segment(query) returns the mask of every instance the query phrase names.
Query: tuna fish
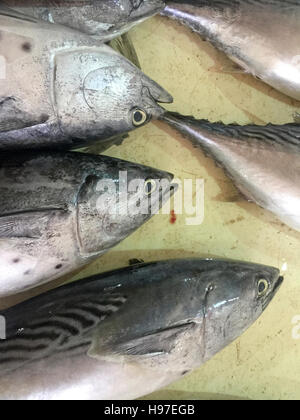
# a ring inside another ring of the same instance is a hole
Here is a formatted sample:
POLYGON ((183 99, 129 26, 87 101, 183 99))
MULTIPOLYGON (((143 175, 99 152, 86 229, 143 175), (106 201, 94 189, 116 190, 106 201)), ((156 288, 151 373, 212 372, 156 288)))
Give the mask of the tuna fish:
POLYGON ((66 153, 55 153, 25 154, 13 156, 1 155, 0 164, 0 297, 10 295, 31 288, 59 277, 85 265, 109 250, 133 232, 149 219, 170 196, 173 187, 169 182, 173 178, 170 174, 140 165, 103 156, 96 156, 72 152, 66 153))
POLYGON ((168 384, 200 366, 237 338, 257 320, 276 294, 283 280, 276 268, 234 261, 193 259, 189 260, 174 260, 137 265, 93 277, 57 289, 11 308, 1 314, 6 323, 6 339, 0 341, 0 399, 54 400, 59 399, 131 399, 143 396, 168 384))
POLYGON ((172 97, 164 90, 124 57, 108 46, 89 36, 62 26, 38 21, 33 18, 25 18, 14 11, 5 14, 1 5, 0 10, 0 25, 1 29, 0 52, 0 151, 34 148, 77 148, 98 140, 102 141, 103 147, 111 144, 111 139, 128 132, 149 122, 151 118, 160 116, 163 110, 156 102, 172 102, 172 97))
POLYGON ((225 53, 248 72, 259 78, 276 89, 293 98, 300 100, 300 49, 299 45, 300 31, 300 0, 170 0, 167 4, 163 14, 181 22, 199 34, 225 53))
POLYGON ((247 199, 272 212, 282 221, 294 229, 300 231, 300 125, 296 124, 258 126, 252 125, 245 126, 231 125, 225 125, 221 123, 211 123, 205 120, 197 120, 192 117, 185 117, 175 113, 166 113, 163 119, 185 137, 191 140, 196 147, 200 147, 220 165, 247 199))
POLYGON ((162 10, 166 3, 162 0, 63 0, 1 0, 1 3, 27 15, 53 23, 61 24, 97 37, 103 41, 107 41, 122 34, 138 24, 162 10))

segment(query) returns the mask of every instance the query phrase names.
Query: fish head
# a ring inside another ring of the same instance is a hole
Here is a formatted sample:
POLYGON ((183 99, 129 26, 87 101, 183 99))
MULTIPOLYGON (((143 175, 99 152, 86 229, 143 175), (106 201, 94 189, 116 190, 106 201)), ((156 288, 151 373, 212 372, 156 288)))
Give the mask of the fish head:
POLYGON ((205 319, 202 332, 202 336, 205 341, 205 351, 204 360, 207 360, 246 331, 259 317, 269 304, 276 294, 283 281, 278 269, 271 267, 248 263, 238 262, 224 262, 214 268, 211 272, 207 272, 207 279, 204 286, 205 287, 204 296, 202 291, 201 303, 205 319))
MULTIPOLYGON (((84 55, 85 65, 82 65, 82 54, 77 54, 78 67, 83 67, 77 71, 80 76, 78 84, 81 84, 79 96, 73 94, 61 87, 57 94, 60 111, 60 119, 66 130, 76 131, 77 138, 88 138, 103 141, 131 131, 148 123, 151 119, 160 117, 164 111, 158 103, 171 103, 173 99, 171 95, 128 60, 108 46, 103 46, 103 53, 84 55), (72 104, 73 114, 69 113, 70 104, 72 104), (85 70, 89 67, 88 72, 85 70)), ((69 57, 62 57, 65 69, 69 63, 69 57)), ((71 60, 76 59, 71 54, 71 60)))
POLYGON ((172 195, 176 187, 172 183, 173 175, 166 172, 141 165, 109 158, 102 156, 101 172, 97 173, 97 169, 86 178, 80 190, 77 201, 77 233, 81 256, 88 257, 103 253, 120 242, 151 218, 172 195))

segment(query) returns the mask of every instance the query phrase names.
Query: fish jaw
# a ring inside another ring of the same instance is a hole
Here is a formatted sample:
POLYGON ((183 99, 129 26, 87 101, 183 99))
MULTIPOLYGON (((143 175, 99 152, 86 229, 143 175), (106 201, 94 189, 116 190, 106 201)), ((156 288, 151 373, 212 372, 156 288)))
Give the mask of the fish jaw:
POLYGON ((300 52, 298 43, 299 35, 300 9, 299 5, 292 5, 279 2, 275 5, 257 4, 253 5, 246 1, 241 1, 237 4, 229 2, 220 6, 214 6, 213 3, 199 1, 198 3, 187 0, 183 2, 172 1, 168 3, 162 14, 180 22, 199 34, 225 53, 248 73, 252 74, 279 91, 295 99, 300 100, 300 52))

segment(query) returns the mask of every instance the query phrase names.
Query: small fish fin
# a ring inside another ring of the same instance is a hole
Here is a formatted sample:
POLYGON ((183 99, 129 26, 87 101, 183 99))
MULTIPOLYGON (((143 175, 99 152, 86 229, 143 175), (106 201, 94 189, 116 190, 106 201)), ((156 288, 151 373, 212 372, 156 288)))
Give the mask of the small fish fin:
POLYGON ((4 5, 0 5, 0 15, 10 17, 16 19, 30 22, 34 23, 38 23, 39 21, 39 20, 32 17, 10 8, 4 5))
POLYGON ((223 193, 218 194, 218 195, 213 198, 213 201, 229 203, 238 203, 246 201, 244 200, 248 201, 248 199, 239 191, 238 191, 234 194, 224 196, 226 195, 223 193))
POLYGON ((137 67, 141 69, 141 66, 135 49, 129 34, 126 33, 121 36, 117 38, 112 40, 109 44, 111 48, 123 55, 123 56, 129 60, 137 67))
POLYGON ((0 238, 29 238, 36 239, 40 238, 48 225, 49 221, 54 215, 57 210, 44 210, 40 211, 24 212, 19 212, 15 214, 9 215, 0 215, 0 238))
POLYGON ((41 124, 46 122, 49 118, 47 115, 43 114, 37 117, 36 117, 21 109, 20 105, 16 99, 12 97, 2 97, 0 100, 0 132, 4 132, 13 131, 41 124))
POLYGON ((235 74, 247 74, 247 71, 244 69, 238 64, 233 62, 234 61, 227 60, 225 65, 221 65, 217 64, 211 67, 210 67, 209 71, 213 73, 235 74))
POLYGON ((107 149, 113 146, 119 146, 130 136, 127 134, 123 134, 111 138, 105 141, 100 141, 93 144, 84 148, 78 149, 81 151, 85 153, 97 154, 101 154, 102 152, 107 151, 107 149))
POLYGON ((129 261, 129 265, 132 266, 141 264, 145 263, 145 261, 141 259, 130 259, 129 261))

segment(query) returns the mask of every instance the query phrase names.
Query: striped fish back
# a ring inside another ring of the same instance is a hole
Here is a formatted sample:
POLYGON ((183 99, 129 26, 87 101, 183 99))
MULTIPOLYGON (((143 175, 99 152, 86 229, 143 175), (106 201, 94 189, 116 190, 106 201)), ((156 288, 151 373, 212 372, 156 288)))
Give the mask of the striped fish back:
POLYGON ((1 314, 6 318, 8 328, 6 340, 0 340, 0 375, 11 371, 31 362, 53 356, 60 357, 70 357, 85 353, 90 346, 94 329, 98 327, 100 323, 113 314, 126 302, 126 297, 113 293, 94 294, 89 292, 81 295, 77 298, 60 300, 49 303, 35 311, 33 306, 31 312, 24 304, 25 314, 21 304, 1 314))

